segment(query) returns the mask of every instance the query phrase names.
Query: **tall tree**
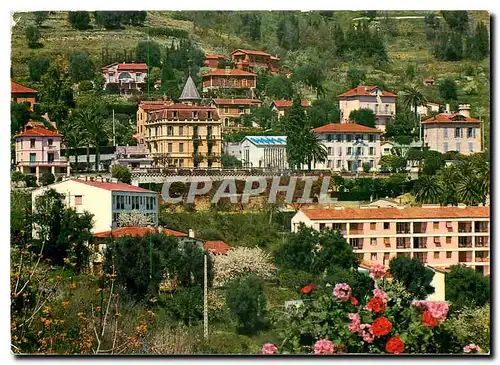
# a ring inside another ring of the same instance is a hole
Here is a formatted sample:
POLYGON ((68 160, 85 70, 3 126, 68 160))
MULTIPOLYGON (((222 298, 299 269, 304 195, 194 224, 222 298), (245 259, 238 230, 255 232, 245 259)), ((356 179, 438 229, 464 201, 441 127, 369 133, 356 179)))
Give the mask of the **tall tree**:
POLYGON ((446 101, 450 101, 457 100, 457 86, 456 81, 452 78, 446 78, 445 80, 438 85, 440 96, 446 101))
POLYGON ((280 17, 277 30, 277 34, 278 42, 279 46, 288 50, 296 50, 299 46, 299 21, 297 15, 290 12, 283 12, 280 17))
POLYGON ((461 265, 454 265, 448 274, 446 274, 445 283, 446 299, 450 301, 453 309, 458 310, 467 307, 479 307, 489 303, 491 289, 489 280, 480 273, 471 268, 461 265))
POLYGON ((450 28, 455 31, 460 33, 464 33, 468 30, 469 26, 469 16, 467 11, 441 11, 442 16, 450 28))
POLYGON ((439 182, 436 176, 426 175, 422 175, 415 183, 413 192, 415 197, 416 201, 420 203, 438 203, 442 197, 443 191, 443 187, 439 182))
POLYGON ((49 16, 49 12, 47 11, 36 11, 38 12, 34 12, 35 23, 36 23, 38 27, 41 27, 43 23, 47 20, 49 16))
POLYGON ((41 46, 41 44, 39 41, 41 37, 41 34, 38 27, 34 25, 29 25, 26 29, 25 33, 26 39, 28 43, 29 48, 37 48, 41 46))
POLYGON ((372 109, 364 108, 360 109, 359 109, 351 111, 349 115, 349 120, 356 122, 358 124, 373 128, 375 128, 376 124, 376 122, 375 124, 376 118, 375 114, 372 109))
POLYGON ((400 256, 402 257, 396 257, 391 260, 389 265, 391 273, 394 279, 403 284, 407 291, 412 294, 414 299, 425 299, 430 294, 434 293, 434 288, 431 284, 434 274, 431 270, 423 266, 419 259, 400 256))
POLYGON ((422 127, 419 122, 418 113, 418 107, 427 105, 428 101, 427 99, 418 86, 414 84, 404 88, 402 92, 400 93, 402 100, 403 105, 409 110, 413 109, 414 117, 414 124, 417 129, 418 126, 419 134, 419 139, 422 139, 422 127))
POLYGON ((360 85, 364 82, 366 78, 366 74, 364 70, 353 68, 349 68, 347 72, 347 82, 350 88, 354 88, 360 85))
POLYGON ((142 40, 138 42, 136 49, 136 59, 135 57, 136 62, 140 62, 147 63, 149 67, 161 67, 161 48, 159 43, 155 41, 151 40, 142 40))
POLYGON ((61 60, 57 60, 51 63, 45 75, 41 77, 42 85, 40 92, 42 112, 48 112, 49 116, 52 121, 60 122, 67 117, 70 108, 74 107, 72 84, 70 77, 62 70, 66 67, 61 60))
POLYGON ((306 148, 307 148, 303 138, 310 129, 308 123, 306 114, 301 105, 301 101, 297 97, 294 101, 292 105, 285 114, 281 121, 281 128, 283 132, 287 137, 287 144, 286 149, 289 166, 292 169, 300 168, 301 165, 307 163, 306 156, 307 153, 306 148))
POLYGON ((50 65, 50 59, 48 58, 31 58, 28 64, 30 80, 34 82, 40 82, 41 78, 47 71, 50 65))
POLYGON ((90 56, 87 52, 82 52, 76 51, 71 56, 69 67, 69 72, 71 76, 75 82, 79 82, 85 80, 91 80, 94 76, 95 69, 94 68, 94 64, 90 56))
POLYGON ((70 24, 72 28, 80 30, 85 30, 90 28, 90 16, 89 12, 85 11, 71 11, 69 12, 68 13, 68 21, 70 24))

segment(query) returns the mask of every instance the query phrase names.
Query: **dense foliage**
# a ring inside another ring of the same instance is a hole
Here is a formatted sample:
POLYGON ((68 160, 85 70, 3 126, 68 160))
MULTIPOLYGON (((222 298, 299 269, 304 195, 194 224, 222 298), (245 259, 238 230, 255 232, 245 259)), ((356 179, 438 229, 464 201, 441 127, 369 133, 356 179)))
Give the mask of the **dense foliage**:
POLYGON ((416 258, 412 258, 401 256, 393 258, 390 262, 390 271, 394 279, 401 283, 414 299, 425 299, 430 294, 434 293, 434 288, 431 284, 434 274, 431 270, 423 266, 420 260, 416 258))

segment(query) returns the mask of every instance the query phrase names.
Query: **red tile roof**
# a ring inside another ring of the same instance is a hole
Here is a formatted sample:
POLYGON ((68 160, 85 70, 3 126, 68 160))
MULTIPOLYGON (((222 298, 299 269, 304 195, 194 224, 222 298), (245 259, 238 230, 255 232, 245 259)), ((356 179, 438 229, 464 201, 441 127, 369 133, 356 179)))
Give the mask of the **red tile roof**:
POLYGON ((131 192, 138 193, 156 193, 153 191, 145 189, 135 186, 119 182, 113 183, 115 182, 110 182, 94 181, 78 179, 71 179, 71 180, 77 182, 98 188, 111 191, 131 192))
POLYGON ((36 125, 32 128, 28 129, 14 136, 15 138, 20 137, 61 137, 61 133, 60 135, 57 131, 52 131, 44 127, 43 127, 36 125))
POLYGON ((172 104, 164 107, 159 110, 153 110, 149 112, 149 117, 153 120, 165 119, 170 120, 176 119, 181 120, 189 120, 193 119, 192 114, 193 110, 198 112, 198 116, 197 120, 203 121, 204 120, 208 120, 208 111, 212 112, 211 120, 218 120, 219 118, 216 108, 211 106, 202 106, 182 104, 172 104), (175 119, 173 113, 177 111, 177 116, 175 119))
POLYGON ((315 133, 343 133, 341 132, 348 133, 383 133, 380 129, 372 128, 354 123, 331 123, 311 130, 315 133))
POLYGON ((427 124, 442 123, 481 123, 481 121, 474 118, 464 116, 459 113, 455 113, 451 114, 441 113, 442 114, 437 114, 437 115, 422 122, 423 123, 427 124))
POLYGON ((205 59, 224 59, 224 56, 219 55, 215 54, 205 54, 205 59))
MULTIPOLYGON (((94 234, 95 237, 102 238, 111 236, 115 238, 118 238, 126 236, 131 236, 135 237, 144 236, 149 233, 157 233, 160 231, 156 228, 150 227, 118 227, 120 228, 115 228, 110 231, 101 232, 94 234)), ((162 228, 160 233, 170 236, 181 237, 188 235, 185 233, 169 229, 170 228, 162 228)))
POLYGON ((11 93, 15 94, 18 93, 37 93, 37 91, 19 84, 15 83, 11 81, 11 93))
POLYGON ((136 64, 132 63, 122 63, 117 65, 117 69, 120 70, 147 70, 147 64, 143 63, 136 64))
POLYGON ((363 220, 367 219, 371 220, 384 219, 437 219, 441 218, 445 219, 462 218, 489 218, 490 214, 490 207, 470 207, 459 208, 461 207, 445 207, 433 208, 421 207, 395 208, 391 207, 387 208, 354 208, 332 209, 300 209, 310 220, 363 220))
POLYGON ((216 69, 212 71, 201 76, 203 77, 203 78, 211 76, 258 76, 255 73, 242 70, 238 69, 230 69, 228 74, 226 70, 227 69, 216 69))
POLYGON ((338 97, 364 96, 374 96, 370 93, 372 92, 377 88, 381 90, 381 96, 389 96, 393 97, 397 95, 396 93, 391 92, 382 90, 378 86, 374 85, 366 86, 362 85, 347 91, 338 95, 338 97))
POLYGON ((263 56, 267 56, 272 57, 269 53, 262 51, 255 50, 251 50, 237 49, 238 50, 234 50, 231 54, 233 54, 239 52, 247 54, 259 55, 263 56))
POLYGON ((165 108, 165 107, 173 104, 173 102, 172 101, 164 100, 157 100, 153 101, 141 101, 139 105, 140 108, 144 110, 156 110, 165 108))
POLYGON ((213 99, 213 102, 218 105, 224 105, 235 104, 242 105, 255 104, 259 104, 263 103, 259 100, 255 99, 213 99))
POLYGON ((212 252, 216 254, 224 254, 228 252, 231 248, 233 248, 223 241, 219 240, 215 240, 217 241, 205 241, 204 244, 204 249, 212 252))
MULTIPOLYGON (((288 108, 292 106, 293 105, 293 101, 285 100, 274 100, 273 103, 277 108, 288 108)), ((304 100, 301 101, 301 106, 305 108, 306 107, 310 107, 311 105, 312 104, 308 101, 304 100)))

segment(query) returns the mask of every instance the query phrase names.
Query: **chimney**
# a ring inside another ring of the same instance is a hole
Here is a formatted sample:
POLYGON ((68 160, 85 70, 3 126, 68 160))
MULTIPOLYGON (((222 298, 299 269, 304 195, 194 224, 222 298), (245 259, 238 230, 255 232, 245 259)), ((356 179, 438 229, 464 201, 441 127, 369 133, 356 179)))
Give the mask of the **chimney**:
POLYGON ((445 111, 443 111, 447 114, 450 114, 451 113, 450 110, 450 104, 446 104, 445 107, 445 111))
POLYGON ((163 227, 162 226, 158 226, 158 233, 162 233, 163 231, 163 227))
POLYGON ((227 67, 226 65, 225 70, 226 75, 230 75, 231 71, 230 67, 228 65, 227 67))
POLYGON ((466 117, 470 117, 470 104, 460 104, 458 107, 458 113, 466 117))
POLYGON ((195 237, 194 231, 191 229, 189 229, 188 233, 188 237, 193 238, 195 237))

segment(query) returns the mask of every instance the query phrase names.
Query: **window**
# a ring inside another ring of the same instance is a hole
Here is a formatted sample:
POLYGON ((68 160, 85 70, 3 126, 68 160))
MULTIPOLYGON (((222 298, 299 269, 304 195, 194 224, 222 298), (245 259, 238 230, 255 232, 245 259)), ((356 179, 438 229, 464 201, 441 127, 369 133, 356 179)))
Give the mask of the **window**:
POLYGON ((355 138, 356 141, 361 140, 363 140, 363 135, 356 135, 355 138))
POLYGON ((461 128, 457 127, 459 128, 455 128, 455 138, 460 138, 461 136, 461 128))
POLYGON ((329 134, 327 136, 327 141, 330 142, 332 141, 332 136, 333 135, 329 134))
POLYGON ((474 144, 473 143, 469 143, 469 150, 470 152, 474 152, 474 144))
POLYGON ((228 127, 229 127, 229 118, 225 118, 224 122, 225 120, 225 126, 228 127))
POLYGON ((49 163, 53 163, 54 161, 55 156, 54 153, 49 153, 48 152, 47 157, 49 163))
POLYGON ((182 153, 184 152, 183 145, 183 143, 179 143, 179 152, 182 153))
POLYGON ((448 138, 448 128, 444 128, 443 130, 444 134, 444 138, 448 138))
POLYGON ((212 119, 212 113, 213 112, 209 111, 207 113, 207 119, 212 119))
POLYGON ((371 253, 371 261, 377 261, 377 253, 371 253))
POLYGON ((242 114, 244 113, 244 107, 243 106, 239 106, 238 109, 239 109, 239 113, 242 114))
POLYGON ((327 149, 328 153, 328 155, 332 155, 332 147, 328 147, 327 149))
POLYGON ((446 242, 447 244, 451 244, 452 238, 450 237, 446 237, 446 242))
POLYGON ((341 168, 341 163, 342 161, 341 160, 337 160, 337 168, 341 168))
POLYGON ((168 152, 170 152, 171 154, 172 150, 172 143, 168 143, 168 152))
POLYGON ((224 107, 224 113, 227 114, 229 113, 229 107, 224 107))
POLYGON ((457 142, 456 145, 456 151, 459 152, 460 152, 460 142, 457 142))
POLYGON ((370 230, 375 230, 376 228, 376 223, 370 223, 370 230))
POLYGON ((352 153, 352 147, 347 147, 347 155, 351 155, 352 153))
POLYGON ((197 111, 193 111, 192 113, 192 117, 193 119, 197 119, 198 117, 198 112, 197 111))
POLYGON ((337 134, 336 137, 336 141, 338 142, 342 142, 342 138, 343 139, 341 134, 337 134))
POLYGON ((475 129, 470 127, 468 128, 467 129, 467 138, 475 138, 475 129))
POLYGON ((82 196, 80 195, 75 195, 75 206, 79 206, 82 205, 82 196))
POLYGON ((440 252, 436 251, 435 250, 433 257, 434 255, 434 259, 439 259, 440 257, 440 252))
POLYGON ((444 142, 443 146, 444 150, 444 152, 448 152, 448 142, 444 142))
POLYGON ((53 144, 53 139, 48 139, 48 146, 52 146, 53 144))
POLYGON ((30 139, 30 148, 35 148, 35 139, 30 139))
MULTIPOLYGON (((172 136, 173 134, 173 126, 167 126, 167 136, 172 136)), ((157 134, 158 136, 158 133, 157 134)))
POLYGON ((174 120, 176 118, 178 118, 178 112, 177 111, 173 111, 172 115, 173 113, 173 116, 174 120))
POLYGON ((433 228, 434 230, 438 230, 439 228, 439 222, 433 222, 433 228))
POLYGON ((341 156, 342 156, 342 147, 339 147, 338 150, 338 155, 341 156))
POLYGON ((319 230, 322 231, 325 229, 325 223, 319 223, 319 230))
POLYGON ((370 238, 370 245, 372 246, 376 246, 377 244, 377 238, 370 238))
POLYGON ((369 142, 374 142, 374 135, 373 134, 369 134, 368 136, 369 142))
POLYGON ((390 223, 388 222, 384 222, 384 230, 386 230, 390 229, 390 223))
POLYGON ((357 154, 361 156, 363 155, 363 153, 364 149, 361 147, 357 147, 357 154))
POLYGON ((374 147, 370 147, 369 150, 369 155, 375 155, 375 148, 374 147))
POLYGON ((351 134, 347 134, 346 139, 347 142, 352 142, 352 135, 351 134))
POLYGON ((390 239, 391 238, 385 237, 384 240, 384 244, 386 247, 390 247, 391 244, 390 239))
POLYGON ((183 126, 179 126, 179 136, 183 136, 183 126))
POLYGON ((384 253, 384 255, 383 259, 384 263, 389 262, 390 260, 390 254, 388 253, 384 253))
POLYGON ((446 252, 446 257, 447 259, 451 259, 452 257, 452 252, 446 252))
POLYGON ((331 168, 332 166, 332 162, 333 161, 329 160, 327 162, 327 168, 331 168))

